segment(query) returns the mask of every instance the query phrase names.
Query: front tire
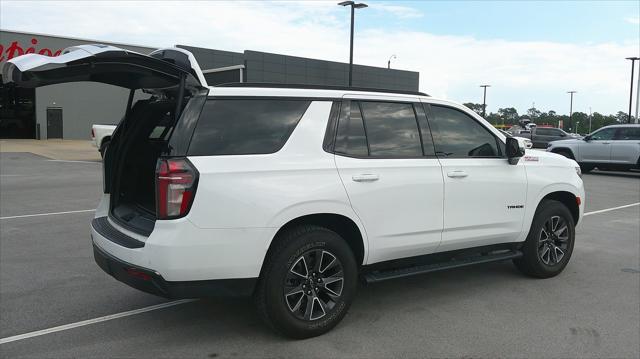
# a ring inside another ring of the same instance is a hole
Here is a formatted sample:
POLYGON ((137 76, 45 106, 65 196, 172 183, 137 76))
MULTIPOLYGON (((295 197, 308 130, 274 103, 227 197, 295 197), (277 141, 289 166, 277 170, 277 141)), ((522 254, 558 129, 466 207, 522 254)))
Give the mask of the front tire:
POLYGON ((594 169, 595 167, 594 165, 581 163, 579 164, 582 173, 588 173, 594 169))
POLYGON ((572 215, 567 207, 560 202, 553 200, 544 200, 536 211, 529 234, 522 248, 523 256, 513 261, 516 266, 523 274, 538 278, 547 278, 556 276, 563 271, 571 257, 575 240, 575 228, 572 215))
POLYGON ((278 332, 286 336, 298 339, 313 337, 323 334, 335 327, 345 316, 355 294, 357 286, 357 265, 353 254, 346 241, 336 233, 323 227, 307 225, 294 228, 283 233, 276 238, 276 243, 265 263, 254 295, 254 299, 258 312, 266 323, 278 332))

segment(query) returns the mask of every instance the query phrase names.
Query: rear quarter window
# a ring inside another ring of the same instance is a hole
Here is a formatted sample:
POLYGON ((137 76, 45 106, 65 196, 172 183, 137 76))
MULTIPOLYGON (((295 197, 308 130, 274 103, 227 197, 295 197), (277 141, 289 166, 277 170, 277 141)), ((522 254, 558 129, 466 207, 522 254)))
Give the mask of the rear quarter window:
POLYGON ((193 156, 220 155, 266 154, 277 152, 282 148, 309 106, 311 101, 303 100, 243 99, 213 99, 206 102, 195 129, 189 148, 188 154, 193 156))

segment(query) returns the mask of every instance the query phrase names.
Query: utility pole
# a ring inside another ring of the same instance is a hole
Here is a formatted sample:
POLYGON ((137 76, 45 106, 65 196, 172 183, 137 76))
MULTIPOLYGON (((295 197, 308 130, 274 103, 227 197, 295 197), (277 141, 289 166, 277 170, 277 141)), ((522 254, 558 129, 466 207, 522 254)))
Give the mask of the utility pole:
POLYGON ((368 5, 361 3, 356 3, 353 1, 344 1, 337 4, 343 6, 350 6, 351 13, 350 32, 350 49, 349 72, 349 87, 353 86, 352 85, 353 61, 353 52, 354 30, 354 14, 356 9, 366 8, 368 5))
POLYGON ((590 106, 589 109, 590 112, 589 117, 589 131, 588 133, 590 134, 592 130, 592 111, 590 106))
POLYGON ((566 92, 570 94, 570 106, 569 123, 569 127, 570 129, 572 124, 571 119, 572 115, 572 111, 573 95, 578 92, 573 90, 566 92))
POLYGON ((636 94, 636 104, 635 119, 635 123, 638 124, 640 120, 639 119, 640 96, 640 72, 637 77, 636 94))
MULTIPOLYGON (((629 99, 628 122, 629 123, 631 123, 631 112, 632 108, 633 90, 634 70, 636 60, 640 60, 640 57, 628 57, 627 60, 631 60, 632 64, 631 73, 630 90, 629 99)), ((636 109, 636 113, 639 112, 636 109)), ((637 118, 637 114, 636 114, 636 118, 637 118)))
POLYGON ((491 87, 492 86, 487 84, 478 86, 483 88, 483 112, 482 117, 485 118, 486 118, 486 95, 487 87, 491 87))

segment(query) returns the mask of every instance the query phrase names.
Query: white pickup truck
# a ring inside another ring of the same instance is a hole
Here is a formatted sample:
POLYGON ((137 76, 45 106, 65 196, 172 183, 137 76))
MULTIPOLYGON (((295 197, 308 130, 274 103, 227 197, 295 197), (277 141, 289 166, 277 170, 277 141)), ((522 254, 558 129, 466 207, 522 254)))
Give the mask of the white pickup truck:
POLYGON ((104 153, 109 144, 111 140, 112 135, 117 125, 98 125, 100 124, 92 126, 91 134, 91 138, 94 144, 98 149, 102 157, 104 157, 104 153))

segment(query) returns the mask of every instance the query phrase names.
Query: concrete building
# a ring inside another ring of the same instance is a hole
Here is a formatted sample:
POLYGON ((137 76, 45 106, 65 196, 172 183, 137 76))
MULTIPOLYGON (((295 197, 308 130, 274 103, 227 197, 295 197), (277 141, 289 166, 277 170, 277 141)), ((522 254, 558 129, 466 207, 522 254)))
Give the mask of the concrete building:
MULTIPOLYGON (((123 117, 128 90, 111 85, 83 82, 47 86, 35 89, 22 88, 11 85, 0 85, 0 138, 40 138, 89 139, 91 124, 116 124, 123 117)), ((241 53, 217 50, 183 45, 175 45, 193 52, 209 85, 233 82, 258 82, 347 86, 349 64, 247 50, 241 53)), ((38 53, 51 56, 58 56, 65 47, 83 44, 103 43, 146 54, 156 49, 151 47, 21 32, 0 30, 0 66, 13 57, 28 53, 38 53)), ((359 65, 354 65, 353 86, 362 87, 417 91, 419 86, 419 74, 415 72, 359 65)))

